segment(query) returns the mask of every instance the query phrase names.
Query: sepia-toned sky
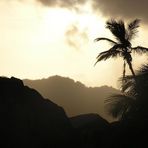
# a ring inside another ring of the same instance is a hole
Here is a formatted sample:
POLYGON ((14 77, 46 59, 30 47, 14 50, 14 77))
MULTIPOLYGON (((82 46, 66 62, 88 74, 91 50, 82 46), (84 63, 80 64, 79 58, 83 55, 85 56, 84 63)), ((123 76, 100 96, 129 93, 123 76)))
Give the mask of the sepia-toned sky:
MULTIPOLYGON (((123 59, 111 59, 107 61, 103 61, 99 63, 94 67, 94 64, 96 60, 96 56, 102 51, 106 50, 111 46, 106 42, 101 42, 95 43, 94 40, 97 37, 106 37, 113 38, 109 30, 105 29, 105 21, 111 18, 123 19, 126 23, 136 18, 141 19, 141 24, 137 38, 133 41, 133 45, 140 45, 148 47, 148 43, 147 39, 148 33, 148 16, 147 9, 148 1, 144 0, 111 0, 113 1, 105 0, 0 0, 0 71, 0 75, 9 77, 14 76, 22 79, 26 78, 33 79, 37 79, 46 78, 53 75, 59 75, 69 77, 82 82, 88 86, 96 86, 107 85, 115 87, 118 87, 118 78, 122 75, 123 59)), ((142 63, 146 63, 146 56, 134 56, 133 63, 134 69, 137 69, 142 63)))

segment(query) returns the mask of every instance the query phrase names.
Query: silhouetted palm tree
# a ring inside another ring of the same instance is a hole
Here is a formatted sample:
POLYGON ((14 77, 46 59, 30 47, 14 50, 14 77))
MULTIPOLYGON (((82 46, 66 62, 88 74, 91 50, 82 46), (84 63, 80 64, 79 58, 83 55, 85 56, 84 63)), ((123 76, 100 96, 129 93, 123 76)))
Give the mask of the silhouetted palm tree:
POLYGON ((143 46, 132 47, 132 45, 130 41, 135 37, 137 32, 137 28, 139 27, 140 20, 138 19, 136 19, 128 24, 126 28, 125 25, 123 21, 121 20, 117 21, 113 19, 111 20, 106 22, 106 28, 110 30, 113 35, 115 36, 116 40, 117 41, 114 41, 108 38, 96 38, 95 41, 98 41, 105 40, 109 42, 113 45, 109 50, 102 52, 97 56, 97 60, 95 64, 96 65, 99 61, 106 60, 109 58, 111 58, 122 57, 124 61, 123 78, 125 77, 125 73, 126 63, 127 63, 132 74, 135 78, 135 73, 132 66, 132 59, 131 52, 137 53, 139 54, 143 53, 148 52, 148 48, 142 47, 143 46))
POLYGON ((130 118, 143 118, 148 119, 148 79, 148 63, 147 65, 143 65, 136 73, 136 83, 134 78, 131 74, 131 76, 126 76, 123 81, 119 80, 121 81, 121 86, 124 93, 120 94, 113 95, 109 98, 106 101, 106 106, 108 110, 109 114, 113 115, 112 116, 121 120, 121 119, 130 118))
POLYGON ((106 107, 108 112, 111 116, 120 120, 125 119, 125 118, 127 115, 128 114, 133 110, 134 107, 135 109, 136 105, 135 98, 126 94, 118 94, 110 96, 110 98, 106 100, 106 107))

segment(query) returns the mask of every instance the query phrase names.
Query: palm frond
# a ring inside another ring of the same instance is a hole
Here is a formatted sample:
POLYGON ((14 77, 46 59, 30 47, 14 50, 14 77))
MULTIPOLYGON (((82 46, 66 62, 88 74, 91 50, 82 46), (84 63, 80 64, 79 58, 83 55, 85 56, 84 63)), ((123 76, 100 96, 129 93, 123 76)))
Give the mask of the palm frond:
POLYGON ((105 40, 111 43, 116 44, 118 43, 110 39, 106 38, 102 38, 104 37, 100 38, 97 38, 94 40, 95 42, 103 40, 105 40))
POLYGON ((131 48, 134 53, 143 54, 143 53, 147 53, 148 52, 148 48, 140 46, 135 47, 131 48))
POLYGON ((148 75, 148 64, 145 64, 138 70, 137 75, 148 75))
POLYGON ((124 92, 130 94, 130 95, 135 97, 140 103, 139 105, 143 104, 143 105, 145 104, 146 106, 145 101, 147 104, 148 92, 147 94, 148 86, 148 64, 144 65, 136 72, 136 74, 135 78, 132 76, 126 76, 124 81, 121 81, 121 88, 123 91, 124 92), (136 78, 136 82, 135 80, 136 78))
POLYGON ((119 81, 120 87, 120 88, 122 91, 123 92, 130 94, 134 96, 135 96, 136 93, 135 88, 136 83, 134 78, 133 75, 127 75, 129 76, 125 76, 123 79, 123 77, 119 78, 118 83, 119 81))
POLYGON ((112 19, 106 22, 106 28, 108 28, 111 32, 116 38, 116 39, 122 43, 123 42, 125 42, 126 32, 125 26, 123 21, 121 20, 117 21, 113 19, 112 19))
POLYGON ((135 105, 135 98, 126 94, 115 94, 117 95, 113 95, 109 97, 109 98, 105 100, 105 106, 109 114, 113 116, 114 118, 118 118, 120 119, 127 115, 130 111, 135 105))
POLYGON ((129 40, 133 39, 138 31, 137 28, 139 27, 140 19, 135 19, 135 20, 129 23, 128 26, 127 30, 128 32, 128 40, 129 40))
POLYGON ((148 64, 144 64, 137 72, 137 76, 136 74, 137 79, 138 83, 137 81, 138 84, 136 84, 140 86, 139 90, 139 94, 141 92, 147 94, 148 84, 148 64))
POLYGON ((120 44, 117 44, 113 46, 113 47, 106 51, 102 52, 96 57, 97 59, 96 63, 93 65, 96 65, 99 61, 106 60, 112 57, 113 58, 114 58, 121 54, 121 51, 120 50, 116 50, 121 47, 120 44))

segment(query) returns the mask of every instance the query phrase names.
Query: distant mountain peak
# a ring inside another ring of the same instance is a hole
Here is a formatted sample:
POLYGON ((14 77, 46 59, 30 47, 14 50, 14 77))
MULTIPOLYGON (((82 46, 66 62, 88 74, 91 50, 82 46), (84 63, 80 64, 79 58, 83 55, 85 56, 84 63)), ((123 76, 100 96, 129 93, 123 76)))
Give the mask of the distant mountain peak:
POLYGON ((74 81, 74 80, 68 77, 65 77, 56 75, 45 79, 35 80, 24 80, 24 84, 36 89, 37 90, 46 98, 51 98, 52 101, 61 106, 65 109, 66 113, 71 117, 71 116, 75 116, 79 114, 96 113, 100 114, 101 116, 108 117, 108 115, 105 115, 104 106, 104 100, 110 95, 114 93, 118 93, 120 92, 112 87, 105 86, 95 87, 88 87, 86 86, 82 83, 78 81, 74 81))

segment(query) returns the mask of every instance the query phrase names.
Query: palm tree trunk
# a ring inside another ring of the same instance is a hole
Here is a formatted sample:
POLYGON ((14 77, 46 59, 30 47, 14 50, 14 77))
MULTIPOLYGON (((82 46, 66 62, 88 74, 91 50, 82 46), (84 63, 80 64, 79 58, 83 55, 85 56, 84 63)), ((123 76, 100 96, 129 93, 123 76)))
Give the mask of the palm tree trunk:
POLYGON ((123 80, 125 78, 126 68, 126 61, 124 59, 123 70, 123 80))
POLYGON ((132 66, 132 63, 129 61, 127 61, 128 65, 129 65, 129 69, 130 69, 134 79, 136 80, 136 76, 132 66))
POLYGON ((135 81, 135 85, 136 83, 135 87, 135 91, 138 93, 139 93, 140 87, 138 84, 138 79, 137 79, 134 71, 132 65, 132 63, 129 61, 128 63, 130 71, 131 70, 133 77, 135 81))

